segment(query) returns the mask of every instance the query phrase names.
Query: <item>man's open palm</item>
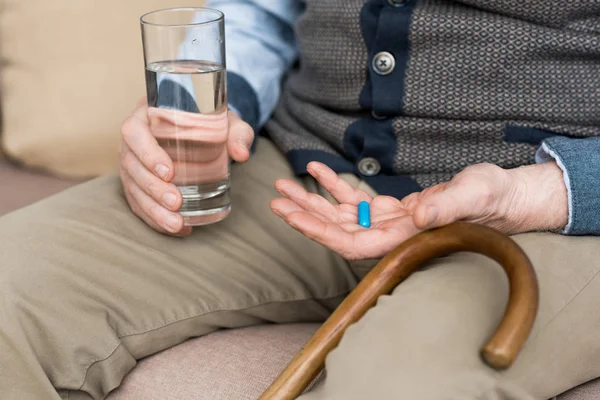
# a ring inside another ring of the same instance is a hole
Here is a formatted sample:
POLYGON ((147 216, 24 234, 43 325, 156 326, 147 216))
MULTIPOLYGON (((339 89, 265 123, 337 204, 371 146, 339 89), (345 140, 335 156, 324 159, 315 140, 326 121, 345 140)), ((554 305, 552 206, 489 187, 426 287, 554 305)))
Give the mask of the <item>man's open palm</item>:
POLYGON ((365 192, 355 188, 346 182, 330 169, 321 163, 313 162, 307 166, 308 172, 340 203, 336 206, 318 194, 309 193, 294 181, 283 179, 276 182, 276 188, 285 197, 276 199, 271 202, 271 209, 291 226, 313 240, 338 253, 348 260, 379 258, 408 238, 419 232, 415 226, 408 210, 400 200, 387 196, 378 196, 374 198, 365 192), (367 229, 358 225, 357 205, 362 201, 370 202, 371 209, 371 227, 367 229))

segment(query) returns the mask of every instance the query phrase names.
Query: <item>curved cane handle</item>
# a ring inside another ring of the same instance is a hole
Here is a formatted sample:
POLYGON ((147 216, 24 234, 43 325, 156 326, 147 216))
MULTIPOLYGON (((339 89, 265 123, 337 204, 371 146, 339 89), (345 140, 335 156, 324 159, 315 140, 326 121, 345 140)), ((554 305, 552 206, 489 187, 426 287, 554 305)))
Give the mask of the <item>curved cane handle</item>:
POLYGON ((508 303, 502 320, 491 338, 481 351, 481 355, 487 364, 496 369, 508 368, 515 359, 530 333, 537 313, 539 292, 536 276, 529 259, 517 244, 504 234, 485 226, 466 223, 454 223, 443 227, 422 233, 408 240, 387 255, 356 287, 315 334, 259 400, 289 400, 297 398, 306 388, 323 367, 326 355, 337 346, 347 327, 361 318, 376 302, 380 295, 388 294, 400 283, 424 263, 432 259, 455 252, 465 251, 483 254, 497 261, 504 269, 508 277, 510 287, 508 303))

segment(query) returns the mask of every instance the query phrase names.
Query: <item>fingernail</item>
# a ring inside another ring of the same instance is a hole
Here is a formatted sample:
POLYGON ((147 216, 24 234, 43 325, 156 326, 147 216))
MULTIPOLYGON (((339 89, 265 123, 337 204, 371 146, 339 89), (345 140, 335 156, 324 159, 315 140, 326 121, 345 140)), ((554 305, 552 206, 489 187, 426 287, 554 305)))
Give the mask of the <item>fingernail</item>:
POLYGON ((172 209, 175 208, 177 201, 177 196, 174 194, 169 192, 163 195, 163 201, 165 205, 172 209))
POLYGON ((435 222, 438 216, 438 208, 432 205, 428 205, 426 209, 425 225, 428 226, 435 222))
POLYGON ((320 171, 319 167, 315 167, 314 165, 310 165, 310 167, 308 167, 309 171, 317 175, 319 175, 321 171, 320 171))
POLYGON ((179 227, 179 221, 178 216, 170 213, 166 216, 165 223, 166 225, 168 230, 175 232, 179 227))
POLYGON ((157 164, 155 168, 155 172, 157 175, 158 176, 164 180, 166 180, 168 177, 170 171, 168 167, 166 165, 162 164, 157 164))

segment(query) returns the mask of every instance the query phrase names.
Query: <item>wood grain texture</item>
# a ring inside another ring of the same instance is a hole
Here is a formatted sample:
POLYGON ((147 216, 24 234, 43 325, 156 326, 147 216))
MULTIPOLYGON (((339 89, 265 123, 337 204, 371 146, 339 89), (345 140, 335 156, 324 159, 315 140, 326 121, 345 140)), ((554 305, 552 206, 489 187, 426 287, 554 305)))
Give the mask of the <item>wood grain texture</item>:
POLYGON ((441 228, 421 233, 400 245, 386 256, 359 284, 309 341, 278 378, 259 400, 285 400, 297 398, 305 389, 323 367, 327 354, 337 346, 348 326, 357 321, 376 303, 379 296, 389 293, 413 272, 429 260, 452 253, 465 251, 479 253, 494 259, 502 266, 508 277, 510 287, 508 303, 503 317, 495 332, 481 351, 482 359, 494 369, 508 368, 516 358, 531 331, 537 313, 539 298, 539 288, 534 270, 527 256, 517 244, 504 234, 485 226, 467 223, 455 223, 441 228))

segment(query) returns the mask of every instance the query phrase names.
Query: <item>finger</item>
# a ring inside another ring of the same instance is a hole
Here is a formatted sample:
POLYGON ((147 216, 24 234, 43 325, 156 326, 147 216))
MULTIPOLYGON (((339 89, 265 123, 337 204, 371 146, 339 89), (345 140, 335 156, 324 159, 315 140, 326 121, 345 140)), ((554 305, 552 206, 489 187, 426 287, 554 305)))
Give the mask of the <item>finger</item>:
MULTIPOLYGON (((135 215, 139 217, 143 221, 154 230, 160 233, 171 236, 183 238, 192 234, 193 228, 189 226, 185 226, 180 232, 174 233, 167 231, 155 223, 150 216, 148 216, 139 206, 139 212, 134 212, 135 215)), ((135 202, 135 200, 132 201, 135 202)))
POLYGON ((371 213, 371 219, 372 223, 376 223, 387 220, 404 216, 408 214, 409 212, 401 201, 394 197, 381 195, 374 198, 370 205, 371 213))
POLYGON ((325 220, 337 223, 350 222, 356 222, 357 219, 356 214, 352 214, 347 212, 342 213, 339 208, 335 206, 323 197, 319 195, 307 192, 304 188, 294 181, 286 179, 280 179, 275 184, 276 189, 283 195, 307 211, 319 215, 325 220))
POLYGON ((123 139, 128 147, 149 171, 165 181, 170 181, 173 176, 173 166, 171 160, 165 151, 161 148, 151 132, 147 112, 148 109, 146 105, 140 105, 133 113, 123 124, 121 131, 123 139))
POLYGON ((136 185, 129 176, 125 170, 121 170, 120 173, 126 199, 133 213, 141 219, 148 225, 157 232, 170 235, 170 236, 183 237, 189 236, 192 232, 192 227, 184 227, 180 232, 176 233, 168 232, 160 226, 155 223, 142 209, 135 198, 134 199, 127 188, 130 185, 136 185))
MULTIPOLYGON (((284 218, 288 215, 295 212, 306 212, 306 210, 301 207, 297 204, 291 200, 287 198, 275 198, 270 203, 270 207, 273 213, 277 215, 282 218, 284 218)), ((327 221, 324 217, 318 214, 312 214, 316 217, 323 221, 327 221)))
POLYGON ((402 202, 407 211, 412 213, 418 205, 419 204, 420 196, 421 192, 414 192, 407 196, 402 199, 402 202))
POLYGON ((472 188, 462 185, 449 185, 440 191, 432 191, 432 194, 423 196, 414 211, 413 216, 414 224, 421 229, 430 229, 449 224, 453 222, 469 218, 477 214, 481 208, 480 202, 482 195, 472 188))
POLYGON ((122 178, 125 178, 123 185, 128 196, 133 200, 130 204, 133 203, 140 208, 136 214, 153 227, 156 227, 169 233, 176 234, 180 233, 184 229, 182 215, 170 211, 163 207, 155 201, 140 188, 136 184, 131 177, 127 177, 126 172, 122 178))
POLYGON ((135 198, 133 197, 129 188, 130 185, 136 185, 129 176, 126 171, 122 170, 121 169, 120 174, 122 183, 125 197, 127 201, 132 212, 141 219, 154 230, 160 233, 167 233, 164 229, 156 224, 142 209, 135 198))
POLYGON ((140 188, 157 202, 172 211, 178 211, 182 204, 182 197, 180 192, 175 185, 166 182, 157 177, 149 171, 146 168, 132 152, 125 148, 122 158, 122 164, 128 175, 134 182, 140 188))
POLYGON ((317 162, 312 162, 307 165, 308 172, 341 204, 346 204, 357 205, 362 201, 371 202, 372 198, 369 194, 352 186, 341 178, 333 170, 321 163, 317 162))
POLYGON ((410 212, 414 212, 416 208, 419 204, 421 200, 426 197, 442 191, 447 187, 448 182, 444 182, 427 188, 419 192, 415 192, 410 194, 402 199, 402 203, 406 209, 410 212))
POLYGON ((382 255, 384 255, 391 251, 406 240, 423 231, 414 225, 412 214, 411 216, 407 214, 378 223, 377 228, 387 233, 380 240, 380 245, 383 251, 382 255))
POLYGON ((254 131, 250 125, 245 122, 233 111, 229 111, 229 133, 227 147, 228 145, 228 153, 233 160, 239 162, 244 162, 248 160, 250 156, 250 151, 254 138, 254 131))

